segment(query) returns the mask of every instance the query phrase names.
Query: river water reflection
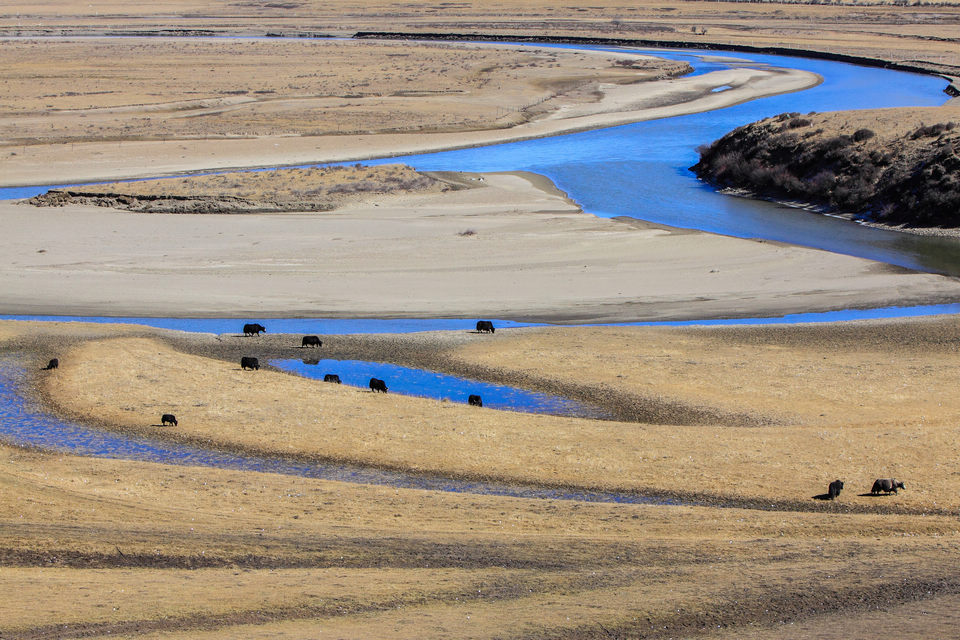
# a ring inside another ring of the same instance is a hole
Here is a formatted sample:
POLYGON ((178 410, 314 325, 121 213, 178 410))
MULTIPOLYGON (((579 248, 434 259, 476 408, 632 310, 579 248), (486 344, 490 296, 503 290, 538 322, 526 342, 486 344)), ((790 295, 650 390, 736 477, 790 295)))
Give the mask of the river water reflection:
POLYGON ((282 370, 313 379, 322 380, 326 374, 337 374, 344 385, 366 388, 370 379, 374 377, 385 381, 389 392, 466 404, 470 395, 480 395, 484 408, 587 418, 611 419, 610 413, 600 408, 559 396, 459 377, 432 371, 379 362, 352 360, 322 359, 283 359, 271 360, 270 364, 282 370))

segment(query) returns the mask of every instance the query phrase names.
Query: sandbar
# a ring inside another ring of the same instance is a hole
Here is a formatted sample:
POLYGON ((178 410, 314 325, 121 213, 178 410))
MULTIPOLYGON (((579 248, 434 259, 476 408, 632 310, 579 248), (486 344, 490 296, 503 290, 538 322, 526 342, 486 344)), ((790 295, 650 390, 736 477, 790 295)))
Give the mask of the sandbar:
POLYGON ((304 317, 486 317, 565 322, 611 322, 775 315, 803 311, 945 302, 960 299, 960 284, 953 278, 913 272, 853 257, 762 240, 748 240, 661 226, 631 219, 605 219, 586 214, 543 177, 524 173, 436 174, 475 188, 376 197, 328 212, 215 215, 149 214, 86 206, 39 208, 10 202, 0 203, 0 219, 6 232, 7 259, 0 269, 0 313, 20 314, 204 317, 211 316, 304 317))

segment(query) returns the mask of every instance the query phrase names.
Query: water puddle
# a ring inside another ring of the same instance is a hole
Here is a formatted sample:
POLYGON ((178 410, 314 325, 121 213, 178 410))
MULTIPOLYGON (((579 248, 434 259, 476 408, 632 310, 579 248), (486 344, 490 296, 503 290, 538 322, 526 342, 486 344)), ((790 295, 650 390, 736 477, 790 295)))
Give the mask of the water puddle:
POLYGON ((539 499, 556 499, 592 502, 675 505, 684 504, 677 500, 644 496, 628 493, 581 491, 530 487, 518 484, 472 481, 440 476, 423 476, 351 465, 326 463, 305 463, 276 458, 225 453, 148 438, 130 436, 91 428, 60 419, 45 412, 26 400, 23 391, 27 383, 27 373, 20 359, 14 355, 0 356, 0 441, 10 445, 31 447, 83 456, 272 473, 336 481, 438 491, 539 499))
POLYGON ((469 395, 479 395, 485 408, 585 418, 610 419, 611 415, 601 408, 559 396, 463 378, 431 371, 378 362, 367 361, 306 358, 271 360, 270 364, 280 369, 313 379, 322 380, 326 374, 337 374, 343 384, 367 389, 370 378, 384 379, 389 392, 461 403, 467 403, 469 395))

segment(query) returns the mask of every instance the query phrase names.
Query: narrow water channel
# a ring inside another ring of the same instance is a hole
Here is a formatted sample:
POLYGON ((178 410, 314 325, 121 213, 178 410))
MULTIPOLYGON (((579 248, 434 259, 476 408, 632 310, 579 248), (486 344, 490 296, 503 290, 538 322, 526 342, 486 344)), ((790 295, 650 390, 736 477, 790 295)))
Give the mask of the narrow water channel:
POLYGON ((328 374, 336 374, 343 384, 366 389, 370 379, 377 378, 385 381, 390 393, 394 393, 460 403, 467 403, 470 395, 480 396, 484 408, 522 412, 586 418, 611 419, 611 414, 601 408, 558 396, 444 374, 432 371, 379 362, 351 360, 323 359, 306 357, 302 359, 285 359, 271 360, 270 364, 282 370, 312 379, 321 380, 328 374))
POLYGON ((380 162, 404 162, 420 170, 501 171, 524 170, 546 175, 588 212, 603 217, 627 216, 668 225, 740 237, 776 240, 871 259, 923 271, 960 275, 960 240, 907 234, 871 228, 847 221, 777 204, 721 194, 698 180, 688 168, 698 161, 697 148, 744 124, 784 112, 816 112, 908 106, 939 106, 950 98, 942 91, 948 83, 942 78, 822 60, 717 51, 670 51, 633 49, 638 53, 688 60, 699 73, 732 65, 788 67, 820 74, 824 83, 804 91, 754 100, 725 109, 555 137, 484 147, 394 158, 380 162))

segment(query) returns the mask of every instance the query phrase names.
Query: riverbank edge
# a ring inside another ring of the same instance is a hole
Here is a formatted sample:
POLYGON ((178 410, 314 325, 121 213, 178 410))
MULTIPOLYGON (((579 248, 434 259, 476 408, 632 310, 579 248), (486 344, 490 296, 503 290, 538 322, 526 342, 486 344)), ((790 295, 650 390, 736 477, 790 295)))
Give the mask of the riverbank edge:
MULTIPOLYGON (((0 190, 50 186, 79 186, 107 182, 255 170, 291 168, 306 166, 395 159, 549 138, 729 108, 752 100, 805 90, 822 84, 823 78, 816 73, 781 68, 781 72, 795 72, 809 76, 813 79, 799 87, 781 86, 768 92, 755 92, 730 100, 733 91, 718 93, 708 91, 665 107, 652 107, 636 111, 615 111, 581 116, 567 121, 542 119, 504 128, 466 129, 456 132, 427 134, 395 133, 370 133, 362 145, 345 143, 344 139, 358 137, 353 135, 285 136, 266 136, 262 138, 204 138, 203 142, 218 143, 220 148, 241 143, 262 144, 268 141, 281 140, 294 147, 292 140, 304 145, 261 163, 242 156, 250 154, 234 148, 227 162, 204 160, 205 164, 173 162, 173 166, 140 171, 126 163, 120 168, 104 168, 93 174, 62 178, 55 182, 50 178, 16 178, 0 182, 0 190), (724 103, 712 106, 690 105, 699 100, 723 95, 724 103), (324 149, 316 144, 321 140, 329 147, 324 149)), ((135 145, 141 145, 140 154, 155 157, 162 156, 164 145, 183 142, 179 139, 167 140, 125 140, 117 144, 127 144, 127 154, 136 153, 135 145)), ((114 143, 85 142, 78 144, 101 149, 92 153, 100 155, 105 147, 114 143)), ((34 145, 42 148, 56 145, 34 145)), ((689 74, 672 79, 688 78, 689 74)))
POLYGON ((803 210, 814 214, 843 219, 856 224, 885 231, 904 233, 918 236, 951 238, 960 239, 960 228, 928 227, 911 227, 904 225, 889 225, 873 221, 858 214, 830 209, 823 205, 801 200, 789 200, 765 195, 747 188, 729 187, 718 187, 707 181, 703 181, 717 189, 718 193, 731 196, 774 203, 789 208, 803 210))

